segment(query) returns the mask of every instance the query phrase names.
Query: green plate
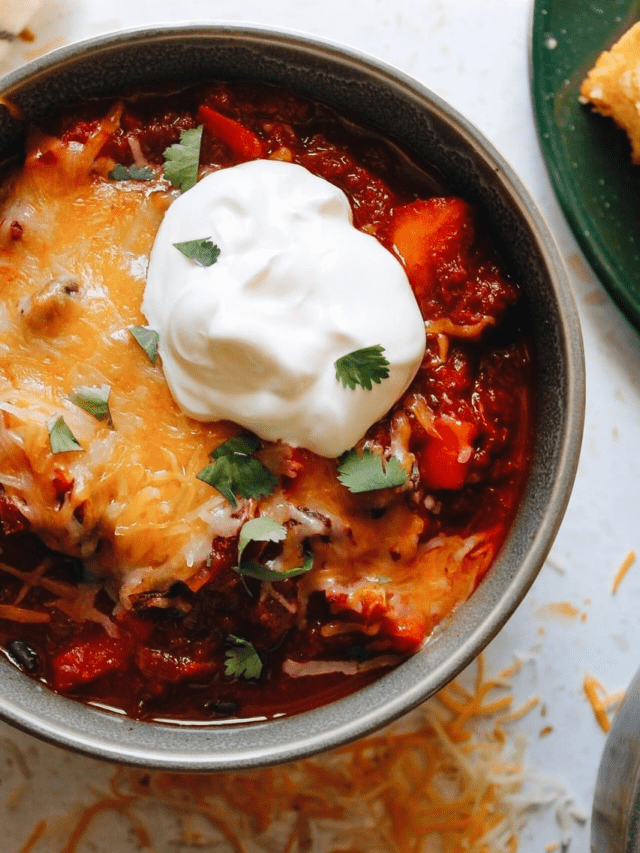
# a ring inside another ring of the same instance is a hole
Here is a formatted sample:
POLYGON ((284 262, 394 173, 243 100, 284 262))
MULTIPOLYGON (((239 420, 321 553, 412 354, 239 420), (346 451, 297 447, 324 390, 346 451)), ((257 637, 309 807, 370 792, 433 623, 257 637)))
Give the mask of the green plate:
POLYGON ((640 330, 640 167, 631 165, 628 137, 611 122, 578 101, 580 84, 602 50, 608 49, 640 16, 640 0, 536 0, 533 13, 531 77, 534 108, 542 150, 557 196, 577 241, 602 283, 628 319, 640 330))

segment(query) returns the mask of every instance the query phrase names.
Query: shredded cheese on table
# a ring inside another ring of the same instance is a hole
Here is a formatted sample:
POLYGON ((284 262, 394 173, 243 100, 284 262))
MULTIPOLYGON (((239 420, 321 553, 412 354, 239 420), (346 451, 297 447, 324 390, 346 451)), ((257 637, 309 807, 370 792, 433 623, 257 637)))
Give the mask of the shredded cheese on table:
POLYGON ((527 797, 532 777, 525 767, 523 739, 503 727, 535 706, 537 696, 514 711, 510 688, 515 666, 495 677, 486 677, 482 658, 478 659, 474 683, 453 682, 432 699, 389 728, 344 747, 291 764, 257 770, 206 775, 155 773, 121 767, 114 771, 107 790, 95 793, 88 804, 44 825, 41 818, 18 853, 79 853, 105 837, 110 818, 128 827, 128 837, 136 839, 136 848, 146 852, 189 847, 229 853, 303 853, 515 853, 519 848, 519 838, 531 809, 563 800, 569 819, 582 820, 581 813, 571 804, 564 789, 549 794, 549 782, 541 783, 546 793, 527 797), (170 831, 164 824, 171 815, 170 831))
POLYGON ((626 556, 617 572, 612 585, 612 594, 616 593, 622 581, 635 561, 636 555, 634 551, 630 551, 626 556))
POLYGON ((611 725, 611 709, 615 711, 624 697, 624 691, 619 691, 610 695, 601 683, 592 674, 588 674, 584 676, 583 689, 595 715, 597 721, 604 733, 609 732, 611 725))

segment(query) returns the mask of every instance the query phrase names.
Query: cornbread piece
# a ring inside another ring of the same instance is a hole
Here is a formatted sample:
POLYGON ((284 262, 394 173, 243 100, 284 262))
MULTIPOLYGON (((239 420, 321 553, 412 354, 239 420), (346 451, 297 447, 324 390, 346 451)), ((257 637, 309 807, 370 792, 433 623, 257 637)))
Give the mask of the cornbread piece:
POLYGON ((628 135, 632 150, 632 161, 636 164, 640 164, 640 21, 629 29, 612 47, 609 51, 603 51, 581 85, 580 100, 584 103, 590 103, 598 113, 612 118, 628 135))

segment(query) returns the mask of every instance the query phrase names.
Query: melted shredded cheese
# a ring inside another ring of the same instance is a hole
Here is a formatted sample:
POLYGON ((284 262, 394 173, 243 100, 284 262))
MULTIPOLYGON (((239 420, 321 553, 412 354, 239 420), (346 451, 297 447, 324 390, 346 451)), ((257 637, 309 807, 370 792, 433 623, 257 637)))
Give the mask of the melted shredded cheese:
MULTIPOLYGON (((83 559, 91 572, 106 581, 113 596, 128 606, 137 593, 165 591, 177 579, 200 586, 213 537, 235 537, 243 521, 257 511, 253 501, 245 501, 239 510, 195 475, 208 464, 210 451, 240 430, 228 422, 204 424, 185 417, 171 397, 160 365, 152 365, 127 330, 146 322, 140 308, 149 252, 159 224, 175 193, 164 180, 116 182, 105 179, 110 165, 97 155, 119 121, 123 106, 117 103, 84 144, 33 134, 23 169, 9 180, 0 220, 7 221, 18 211, 24 226, 20 239, 0 243, 0 277, 4 294, 0 326, 0 486, 48 547, 83 559), (68 399, 79 386, 110 387, 109 405, 114 426, 96 419, 68 399), (83 451, 52 454, 49 442, 49 426, 62 415, 83 451)), ((373 518, 337 480, 334 461, 312 456, 291 495, 278 489, 259 509, 290 529, 284 551, 272 568, 283 570, 300 564, 304 542, 311 538, 315 569, 300 581, 300 612, 304 618, 305 600, 314 590, 323 590, 335 612, 350 610, 364 618, 367 629, 377 630, 385 619, 410 650, 420 644, 438 622, 473 591, 493 559, 492 531, 466 539, 442 536, 422 542, 424 522, 407 501, 380 493, 382 516, 373 518)), ((407 414, 397 412, 391 425, 391 451, 413 480, 415 460, 409 449, 411 432, 407 414)), ((266 444, 261 455, 276 473, 290 473, 291 461, 284 446, 266 444)), ((422 423, 432 422, 429 406, 415 394, 409 404, 422 423)), ((56 606, 75 618, 79 611, 63 595, 56 606)), ((22 620, 28 616, 18 608, 4 616, 22 620)), ((95 618, 93 599, 87 601, 89 618, 95 618)))
POLYGON ((235 432, 231 424, 201 425, 185 417, 172 400, 160 369, 150 364, 127 330, 145 322, 139 308, 149 247, 171 195, 158 183, 129 182, 125 188, 88 173, 105 138, 119 117, 117 107, 85 146, 63 146, 58 140, 34 139, 24 170, 13 181, 9 195, 33 211, 21 239, 0 250, 0 273, 7 316, 0 338, 0 482, 39 536, 52 548, 84 558, 95 573, 108 576, 123 599, 149 588, 162 589, 175 580, 189 578, 206 559, 214 535, 232 536, 240 526, 229 503, 196 477, 214 447, 235 432), (79 386, 94 386, 109 385, 114 430, 74 405, 68 398, 79 386), (53 455, 49 449, 48 427, 61 414, 82 446, 82 452, 53 455), (59 482, 67 484, 62 493, 55 491, 59 482))

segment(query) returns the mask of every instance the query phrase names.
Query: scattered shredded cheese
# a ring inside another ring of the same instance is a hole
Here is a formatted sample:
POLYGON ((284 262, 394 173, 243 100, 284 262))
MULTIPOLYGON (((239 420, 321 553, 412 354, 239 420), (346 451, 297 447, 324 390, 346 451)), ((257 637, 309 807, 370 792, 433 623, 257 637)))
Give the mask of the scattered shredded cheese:
POLYGON ((42 838, 46 831, 47 827, 47 823, 45 820, 41 819, 36 825, 33 831, 25 844, 20 849, 19 853, 29 853, 37 842, 42 838))
POLYGON ((41 819, 18 853, 43 853, 54 848, 62 853, 78 853, 103 835, 111 819, 135 837, 141 851, 162 850, 185 845, 227 853, 258 853, 277 850, 287 853, 451 853, 516 853, 522 829, 532 809, 555 804, 564 839, 572 820, 582 819, 563 783, 534 778, 524 767, 525 740, 497 724, 520 718, 538 703, 537 696, 512 711, 511 681, 521 662, 493 677, 486 677, 481 656, 472 683, 465 677, 451 683, 434 698, 388 728, 342 748, 284 766, 211 775, 152 773, 120 766, 113 772, 108 789, 95 794, 80 814, 74 809, 65 821, 41 819), (168 814, 173 821, 168 836, 164 821, 168 814), (66 830, 61 841, 60 826, 66 830))
POLYGON ((636 555, 634 551, 630 551, 626 556, 623 561, 617 572, 612 585, 612 594, 616 593, 622 581, 632 565, 635 561, 636 555))
POLYGON ((584 691, 596 717, 597 722, 605 733, 609 732, 611 725, 610 709, 620 704, 624 696, 624 691, 619 691, 613 694, 608 694, 603 685, 592 674, 587 674, 584 679, 583 686, 584 691))
POLYGON ((525 715, 540 703, 540 698, 536 696, 532 697, 519 708, 509 713, 502 716, 496 721, 496 725, 501 725, 522 719, 525 715))

